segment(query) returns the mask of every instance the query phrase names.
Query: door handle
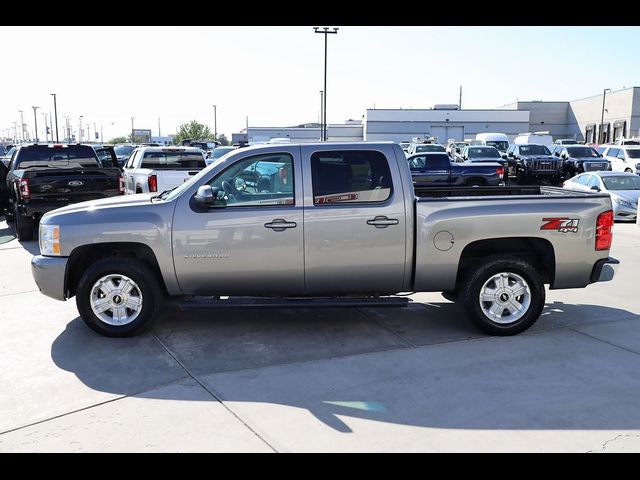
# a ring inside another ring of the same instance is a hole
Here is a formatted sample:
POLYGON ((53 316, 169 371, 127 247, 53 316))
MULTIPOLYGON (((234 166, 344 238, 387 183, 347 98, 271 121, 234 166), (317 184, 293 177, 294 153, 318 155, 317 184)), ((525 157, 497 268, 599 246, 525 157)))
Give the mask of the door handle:
POLYGON ((385 216, 378 216, 373 219, 367 220, 367 224, 373 226, 377 228, 386 228, 392 225, 399 225, 399 219, 390 219, 385 216))
POLYGON ((271 229, 277 232, 281 232, 291 228, 297 228, 297 222, 289 222, 283 219, 274 219, 272 222, 264 224, 265 228, 271 229))
POLYGON ((188 172, 188 175, 193 176, 197 174, 198 172, 196 171, 194 172, 188 172))

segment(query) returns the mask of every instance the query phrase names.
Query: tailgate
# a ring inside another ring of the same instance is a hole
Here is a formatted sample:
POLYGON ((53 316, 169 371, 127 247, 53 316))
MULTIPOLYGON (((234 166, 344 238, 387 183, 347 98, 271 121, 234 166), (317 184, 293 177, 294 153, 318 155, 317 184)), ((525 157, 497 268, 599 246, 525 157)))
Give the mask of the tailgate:
POLYGON ((32 200, 38 199, 50 201, 62 201, 77 202, 111 196, 118 195, 118 179, 119 171, 115 169, 101 169, 97 168, 77 169, 56 169, 52 168, 42 170, 27 172, 32 200))
POLYGON ((152 172, 157 175, 158 183, 158 190, 159 192, 177 187, 194 176, 199 173, 200 169, 186 170, 164 170, 160 169, 152 172))

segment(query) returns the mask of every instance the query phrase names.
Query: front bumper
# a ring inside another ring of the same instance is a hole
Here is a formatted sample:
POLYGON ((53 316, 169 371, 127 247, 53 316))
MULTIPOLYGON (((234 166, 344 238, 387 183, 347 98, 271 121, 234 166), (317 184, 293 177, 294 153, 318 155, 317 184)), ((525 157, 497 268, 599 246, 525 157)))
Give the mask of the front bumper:
POLYGON ((609 258, 599 260, 596 262, 593 268, 590 280, 590 283, 603 282, 609 281, 613 279, 620 263, 617 259, 611 257, 607 257, 609 258))
POLYGON ((66 270, 68 259, 67 257, 48 257, 40 255, 33 257, 31 264, 33 277, 42 294, 60 301, 66 300, 65 295, 65 282, 66 270))

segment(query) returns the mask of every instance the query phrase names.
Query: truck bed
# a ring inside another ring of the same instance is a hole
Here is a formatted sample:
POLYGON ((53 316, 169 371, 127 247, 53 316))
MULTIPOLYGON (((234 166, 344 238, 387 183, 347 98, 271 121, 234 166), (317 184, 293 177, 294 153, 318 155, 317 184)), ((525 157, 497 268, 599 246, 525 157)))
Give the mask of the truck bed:
POLYGON ((485 197, 522 196, 528 197, 537 196, 558 196, 576 198, 599 195, 602 196, 608 196, 605 194, 589 193, 563 189, 558 187, 531 185, 533 186, 510 186, 506 187, 494 186, 470 187, 465 186, 439 187, 414 187, 414 191, 418 201, 426 201, 437 199, 456 197, 466 197, 471 198, 480 196, 485 197))

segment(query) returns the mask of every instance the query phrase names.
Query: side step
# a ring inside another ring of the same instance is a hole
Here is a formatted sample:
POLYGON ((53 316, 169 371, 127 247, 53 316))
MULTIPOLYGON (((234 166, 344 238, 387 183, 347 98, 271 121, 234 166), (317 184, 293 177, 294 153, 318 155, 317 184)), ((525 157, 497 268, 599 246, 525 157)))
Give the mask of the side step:
POLYGON ((324 308, 331 307, 406 307, 410 299, 406 297, 343 297, 299 298, 279 297, 275 298, 259 297, 194 297, 188 300, 183 301, 178 305, 181 310, 224 308, 307 308, 320 307, 324 308))

